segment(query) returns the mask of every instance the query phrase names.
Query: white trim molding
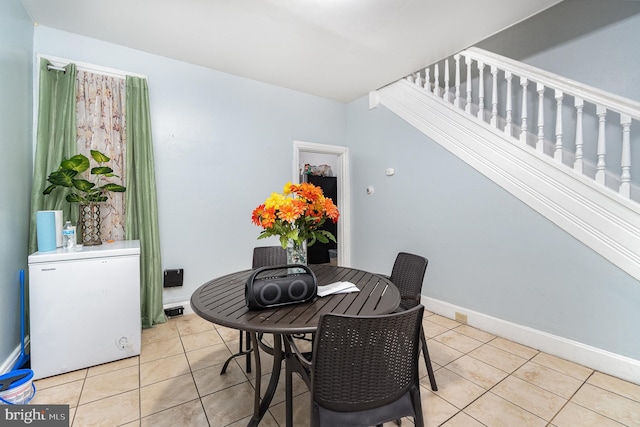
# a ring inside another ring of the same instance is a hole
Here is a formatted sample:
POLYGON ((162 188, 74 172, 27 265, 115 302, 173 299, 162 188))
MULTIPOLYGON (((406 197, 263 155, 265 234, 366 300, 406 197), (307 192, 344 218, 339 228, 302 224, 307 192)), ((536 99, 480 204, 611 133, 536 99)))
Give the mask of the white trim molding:
POLYGON ((299 182, 300 176, 299 166, 300 152, 308 152, 312 153, 337 155, 337 174, 340 178, 337 183, 338 187, 338 197, 337 204, 340 211, 340 218, 337 224, 338 256, 337 262, 339 266, 349 267, 351 264, 351 252, 350 217, 350 180, 349 157, 349 152, 348 147, 308 142, 293 140, 293 178, 292 182, 299 182))
POLYGON ((561 358, 636 384, 640 384, 640 361, 578 342, 497 318, 429 297, 422 296, 421 301, 427 310, 454 320, 456 312, 466 315, 468 325, 486 332, 561 358))
POLYGON ((442 100, 428 95, 419 87, 403 79, 377 91, 380 103, 439 144, 505 189, 580 241, 635 278, 640 280, 640 204, 624 198, 612 190, 604 188, 570 168, 560 168, 553 159, 524 144, 515 144, 505 138, 504 133, 479 119, 470 118, 465 112, 442 100))

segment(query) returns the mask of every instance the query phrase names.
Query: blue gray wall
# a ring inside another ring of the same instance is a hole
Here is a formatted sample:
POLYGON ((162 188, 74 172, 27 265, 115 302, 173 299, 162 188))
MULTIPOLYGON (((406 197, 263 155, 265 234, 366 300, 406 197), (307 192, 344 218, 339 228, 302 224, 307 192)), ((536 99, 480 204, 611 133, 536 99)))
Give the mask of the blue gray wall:
POLYGON ((640 344, 636 325, 640 324, 640 283, 617 268, 517 199, 383 107, 370 111, 365 99, 348 104, 348 137, 353 166, 352 215, 353 265, 368 270, 390 272, 395 255, 399 250, 422 254, 429 259, 423 295, 502 319, 634 358, 640 358, 640 344), (389 166, 395 169, 396 175, 387 178, 384 172, 389 166), (376 191, 370 196, 365 193, 367 185, 373 185, 376 191))
POLYGON ((32 98, 31 82, 33 27, 19 0, 5 0, 0 3, 0 144, 1 148, 0 163, 0 227, 2 234, 0 241, 0 367, 20 345, 20 314, 19 271, 26 268, 29 219, 29 205, 32 174, 32 159, 31 142, 32 116, 31 112, 32 98))
POLYGON ((278 243, 255 240, 261 230, 250 222, 252 210, 274 191, 281 191, 285 183, 292 180, 292 140, 298 140, 340 145, 345 145, 345 104, 246 79, 163 57, 40 26, 35 29, 34 52, 146 75, 149 84, 159 209, 160 233, 163 269, 184 268, 184 287, 165 291, 165 303, 187 301, 197 287, 214 277, 251 266, 251 253, 254 246, 278 243))
MULTIPOLYGON (((347 105, 348 137, 353 163, 353 218, 353 259, 355 265, 367 269, 390 271, 395 254, 401 250, 421 253, 430 259, 423 294, 452 304, 640 360, 640 338, 636 325, 640 324, 640 283, 580 243, 383 107, 368 111, 366 98, 347 105), (385 177, 386 167, 395 167, 396 176, 385 177), (367 184, 376 187, 372 197, 365 194, 367 184)), ((640 38, 640 2, 618 1, 567 1, 484 42, 480 46, 588 84, 640 100, 637 70, 640 64, 637 42, 640 38)))

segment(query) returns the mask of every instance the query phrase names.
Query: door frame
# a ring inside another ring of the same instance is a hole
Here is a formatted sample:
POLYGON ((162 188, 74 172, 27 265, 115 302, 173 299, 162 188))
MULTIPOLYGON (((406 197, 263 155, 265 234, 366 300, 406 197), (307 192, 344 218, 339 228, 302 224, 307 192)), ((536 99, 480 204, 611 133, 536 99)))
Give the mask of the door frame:
POLYGON ((338 200, 336 201, 340 212, 340 216, 337 226, 337 247, 338 253, 337 264, 340 266, 350 267, 351 262, 350 223, 350 184, 349 161, 349 151, 347 147, 293 140, 293 178, 292 182, 299 183, 300 179, 299 161, 301 153, 328 154, 337 155, 337 166, 336 175, 340 178, 337 180, 338 194, 338 200))

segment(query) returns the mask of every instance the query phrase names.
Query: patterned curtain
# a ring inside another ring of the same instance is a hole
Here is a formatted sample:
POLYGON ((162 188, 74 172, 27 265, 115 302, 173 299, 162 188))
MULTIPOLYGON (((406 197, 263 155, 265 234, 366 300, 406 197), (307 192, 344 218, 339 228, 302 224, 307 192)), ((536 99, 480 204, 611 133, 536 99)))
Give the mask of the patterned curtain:
MULTIPOLYGON (((126 148, 124 131, 125 105, 125 79, 78 70, 77 75, 76 108, 77 138, 77 147, 78 153, 84 154, 90 159, 92 167, 96 165, 90 156, 90 150, 97 150, 111 158, 108 164, 119 178, 111 178, 114 183, 126 185, 125 166, 125 155, 126 148)), ((100 205, 101 221, 101 240, 124 240, 125 212, 125 193, 108 193, 108 200, 100 205)))

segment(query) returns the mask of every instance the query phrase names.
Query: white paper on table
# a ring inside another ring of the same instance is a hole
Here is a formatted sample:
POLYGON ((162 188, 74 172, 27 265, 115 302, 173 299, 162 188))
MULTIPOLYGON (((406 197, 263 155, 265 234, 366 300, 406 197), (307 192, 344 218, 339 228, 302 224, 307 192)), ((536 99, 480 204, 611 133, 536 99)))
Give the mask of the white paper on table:
POLYGON ((318 286, 317 295, 321 297, 341 293, 357 292, 360 290, 353 283, 349 282, 336 282, 328 285, 322 286, 318 286))

